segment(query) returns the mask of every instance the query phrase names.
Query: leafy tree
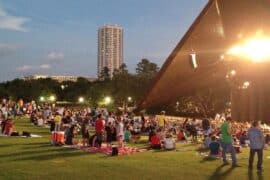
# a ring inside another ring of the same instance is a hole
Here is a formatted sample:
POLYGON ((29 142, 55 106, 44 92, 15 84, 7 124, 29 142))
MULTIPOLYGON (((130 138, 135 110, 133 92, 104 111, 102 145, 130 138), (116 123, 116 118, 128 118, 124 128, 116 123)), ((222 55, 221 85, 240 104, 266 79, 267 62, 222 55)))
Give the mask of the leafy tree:
POLYGON ((147 59, 142 59, 137 65, 136 72, 138 76, 142 76, 149 79, 153 78, 157 73, 159 69, 157 65, 157 64, 151 62, 147 59))
POLYGON ((110 71, 108 67, 104 67, 99 76, 99 79, 102 80, 109 80, 110 78, 110 71))

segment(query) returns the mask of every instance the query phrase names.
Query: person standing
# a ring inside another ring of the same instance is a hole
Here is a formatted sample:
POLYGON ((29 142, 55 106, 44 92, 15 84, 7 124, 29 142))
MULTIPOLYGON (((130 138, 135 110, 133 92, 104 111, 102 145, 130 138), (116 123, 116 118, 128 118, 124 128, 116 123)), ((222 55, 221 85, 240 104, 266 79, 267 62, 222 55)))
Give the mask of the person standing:
POLYGON ((123 147, 124 129, 124 126, 121 120, 121 117, 119 117, 117 118, 116 131, 117 139, 118 143, 118 147, 121 148, 123 147))
POLYGON ((89 126, 88 128, 89 123, 87 118, 85 118, 82 123, 81 130, 82 135, 82 139, 83 147, 87 146, 89 143, 88 144, 90 136, 89 135, 89 130, 88 132, 89 126))
POLYGON ((161 115, 157 116, 158 127, 162 129, 163 131, 164 129, 166 124, 165 115, 165 111, 161 111, 161 115))
POLYGON ((253 163, 255 152, 257 152, 258 159, 257 166, 257 170, 260 171, 262 170, 263 156, 264 138, 264 136, 262 132, 258 127, 258 123, 259 122, 255 121, 252 123, 252 127, 248 130, 248 135, 247 133, 248 138, 250 141, 250 146, 249 163, 249 169, 252 169, 253 167, 253 163))
POLYGON ((100 148, 102 144, 102 135, 104 130, 104 126, 102 118, 102 115, 100 114, 98 114, 97 119, 95 123, 95 126, 97 141, 100 148))
POLYGON ((231 117, 227 117, 225 122, 221 125, 221 137, 222 155, 224 165, 227 165, 228 163, 226 159, 226 153, 227 151, 230 152, 232 161, 232 167, 238 167, 237 162, 235 150, 232 143, 231 127, 230 125, 231 119, 232 121, 231 117))

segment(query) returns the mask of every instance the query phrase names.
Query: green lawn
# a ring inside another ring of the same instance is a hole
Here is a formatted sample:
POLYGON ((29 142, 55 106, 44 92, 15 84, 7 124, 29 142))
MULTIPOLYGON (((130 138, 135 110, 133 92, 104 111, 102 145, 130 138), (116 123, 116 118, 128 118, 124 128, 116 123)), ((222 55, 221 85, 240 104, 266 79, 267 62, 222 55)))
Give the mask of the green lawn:
POLYGON ((270 150, 264 151, 264 172, 258 175, 255 169, 252 174, 247 172, 247 150, 237 156, 242 167, 232 169, 228 166, 222 167, 222 162, 219 160, 208 160, 199 155, 197 151, 197 145, 189 144, 178 144, 179 151, 163 152, 165 151, 151 151, 130 155, 114 157, 106 156, 97 152, 96 154, 83 152, 82 151, 51 146, 49 143, 48 129, 35 127, 29 124, 27 119, 23 118, 15 121, 16 129, 19 131, 26 130, 43 136, 43 138, 14 138, 0 137, 0 179, 17 179, 21 180, 26 179, 42 179, 46 180, 67 179, 142 179, 211 179, 236 179, 240 180, 245 179, 270 179, 270 159, 266 158, 270 155, 270 150))

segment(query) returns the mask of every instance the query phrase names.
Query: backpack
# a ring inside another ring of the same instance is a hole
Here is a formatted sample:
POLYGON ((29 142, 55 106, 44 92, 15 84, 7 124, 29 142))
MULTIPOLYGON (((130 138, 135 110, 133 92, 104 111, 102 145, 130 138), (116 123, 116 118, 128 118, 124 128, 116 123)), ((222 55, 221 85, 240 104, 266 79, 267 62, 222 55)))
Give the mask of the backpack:
POLYGON ((114 156, 118 156, 118 148, 116 147, 112 147, 112 154, 110 155, 114 156))

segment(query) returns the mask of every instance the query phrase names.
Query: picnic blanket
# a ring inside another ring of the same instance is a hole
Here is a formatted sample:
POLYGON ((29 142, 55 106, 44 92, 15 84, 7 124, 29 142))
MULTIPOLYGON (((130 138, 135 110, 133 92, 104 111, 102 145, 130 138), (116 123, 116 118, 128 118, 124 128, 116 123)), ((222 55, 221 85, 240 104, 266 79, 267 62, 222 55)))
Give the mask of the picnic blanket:
MULTIPOLYGON (((80 145, 74 145, 70 146, 63 146, 65 147, 79 149, 87 152, 98 153, 102 153, 107 155, 111 155, 112 154, 112 150, 111 148, 107 148, 106 145, 101 145, 103 146, 99 148, 95 147, 84 147, 80 145)), ((135 153, 140 152, 144 152, 148 150, 146 149, 141 149, 133 147, 126 147, 128 146, 122 148, 118 148, 118 155, 126 155, 135 153)))
MULTIPOLYGON (((17 136, 10 136, 2 134, 0 134, 0 137, 12 137, 10 138, 15 137, 30 138, 27 136, 21 136, 23 135, 17 136)), ((42 137, 42 136, 34 134, 30 134, 30 137, 33 138, 38 138, 42 137)))

